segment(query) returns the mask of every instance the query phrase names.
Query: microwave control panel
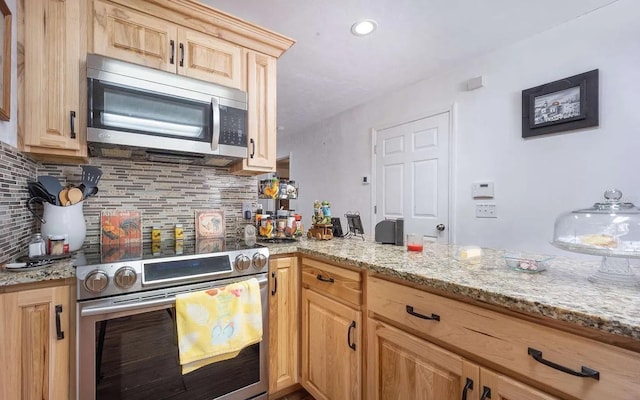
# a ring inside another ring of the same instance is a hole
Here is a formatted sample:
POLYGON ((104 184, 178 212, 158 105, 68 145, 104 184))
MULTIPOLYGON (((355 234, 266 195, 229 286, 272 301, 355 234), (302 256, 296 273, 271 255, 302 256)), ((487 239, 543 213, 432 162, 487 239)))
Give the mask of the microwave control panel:
POLYGON ((219 106, 220 116, 220 133, 219 144, 229 145, 234 146, 247 147, 248 138, 247 137, 247 111, 235 108, 224 106, 219 106))

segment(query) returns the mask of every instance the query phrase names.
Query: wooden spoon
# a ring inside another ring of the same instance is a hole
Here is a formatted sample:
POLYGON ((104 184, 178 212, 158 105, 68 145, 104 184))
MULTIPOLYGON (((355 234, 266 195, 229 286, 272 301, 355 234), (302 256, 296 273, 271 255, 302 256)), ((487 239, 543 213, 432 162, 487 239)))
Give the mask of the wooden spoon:
POLYGON ((63 188, 59 193, 60 206, 65 206, 70 205, 70 202, 68 196, 69 189, 68 188, 63 188))
POLYGON ((83 192, 79 188, 73 187, 75 188, 70 188, 67 195, 68 195, 68 199, 71 204, 75 204, 79 202, 83 199, 83 192))

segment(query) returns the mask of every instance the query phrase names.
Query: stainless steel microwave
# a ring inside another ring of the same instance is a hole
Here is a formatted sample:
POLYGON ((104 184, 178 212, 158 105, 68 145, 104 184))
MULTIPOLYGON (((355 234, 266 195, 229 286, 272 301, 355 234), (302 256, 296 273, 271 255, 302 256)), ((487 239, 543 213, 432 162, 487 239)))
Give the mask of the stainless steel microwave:
POLYGON ((88 102, 87 137, 90 156, 114 158, 141 159, 152 161, 198 164, 223 167, 247 157, 247 96, 246 92, 183 76, 90 53, 87 58, 88 102))

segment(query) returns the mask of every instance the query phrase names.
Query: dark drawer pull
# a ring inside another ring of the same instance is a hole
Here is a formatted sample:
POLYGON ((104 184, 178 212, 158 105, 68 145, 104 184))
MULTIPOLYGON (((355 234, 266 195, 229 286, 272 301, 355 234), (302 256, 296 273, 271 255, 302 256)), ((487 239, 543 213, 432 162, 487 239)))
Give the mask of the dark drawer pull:
POLYGON ((75 111, 70 111, 70 138, 72 139, 76 139, 75 125, 76 113, 75 111))
POLYGON ((175 45, 175 44, 174 40, 170 40, 170 53, 171 53, 169 62, 171 63, 169 64, 174 64, 175 45))
POLYGON ((489 387, 483 386, 483 391, 481 395, 481 400, 491 399, 491 390, 489 387))
POLYGON ((473 390, 473 380, 467 377, 466 380, 465 386, 464 386, 462 394, 462 400, 467 400, 467 394, 468 390, 473 390))
POLYGON ((64 333, 61 328, 61 314, 63 310, 62 305, 55 305, 55 320, 56 328, 57 340, 63 340, 64 338, 64 333))
POLYGON ((348 345, 351 349, 355 351, 356 349, 356 344, 351 342, 351 336, 352 328, 353 330, 356 326, 356 322, 354 321, 353 320, 348 329, 348 334, 347 339, 348 345))
POLYGON ((415 312, 413 306, 407 305, 406 306, 406 312, 411 315, 422 319, 440 321, 440 316, 432 313, 430 317, 419 313, 415 312))
POLYGON ((276 272, 272 272, 272 277, 274 280, 274 289, 272 289, 271 294, 273 297, 277 292, 277 279, 276 272))
POLYGON ((599 380, 600 376, 598 371, 592 369, 581 365, 581 371, 579 372, 566 367, 544 359, 541 351, 532 348, 528 348, 528 354, 532 356, 536 361, 541 363, 550 367, 574 376, 585 378, 590 378, 594 379, 599 380))
POLYGON ((334 278, 331 277, 327 278, 323 277, 321 274, 318 274, 317 277, 317 279, 323 282, 333 283, 335 282, 334 278))

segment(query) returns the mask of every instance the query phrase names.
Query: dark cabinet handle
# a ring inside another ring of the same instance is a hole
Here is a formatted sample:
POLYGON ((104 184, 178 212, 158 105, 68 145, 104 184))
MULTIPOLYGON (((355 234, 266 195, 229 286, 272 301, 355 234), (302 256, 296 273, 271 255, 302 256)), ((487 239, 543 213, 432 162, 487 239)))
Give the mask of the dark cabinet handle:
POLYGON ((406 306, 406 312, 411 315, 422 319, 440 321, 440 316, 432 313, 430 317, 419 313, 415 312, 413 306, 407 305, 406 306))
POLYGON ((351 342, 351 335, 352 329, 356 328, 356 322, 354 321, 353 320, 348 329, 347 341, 348 345, 351 349, 355 351, 356 349, 356 344, 351 342))
POLYGON ((277 279, 276 272, 272 272, 272 274, 271 275, 274 280, 274 288, 271 292, 271 295, 274 296, 276 294, 277 290, 277 279))
POLYGON ((483 386, 483 391, 481 395, 481 400, 491 399, 491 390, 489 387, 483 386))
POLYGON ((465 385, 463 389, 462 396, 461 400, 467 400, 467 394, 468 390, 473 390, 473 380, 467 377, 465 385))
POLYGON ((71 139, 75 139, 76 138, 75 125, 76 112, 74 111, 70 111, 70 137, 71 139))
POLYGON ((255 142, 253 138, 252 139, 251 137, 250 142, 252 146, 252 151, 250 155, 250 158, 254 158, 255 152, 255 142))
POLYGON ((55 308, 55 318, 56 328, 57 340, 61 340, 64 339, 64 333, 61 329, 61 314, 63 310, 62 305, 56 305, 55 308))
POLYGON ((532 356, 536 361, 555 369, 577 377, 588 378, 599 380, 600 376, 598 371, 592 369, 581 365, 581 371, 576 371, 566 367, 543 358, 542 351, 537 350, 532 348, 528 348, 528 354, 532 356))
POLYGON ((317 277, 317 279, 323 282, 333 283, 335 282, 334 278, 331 277, 327 278, 323 277, 321 274, 318 274, 317 277))
POLYGON ((170 40, 170 60, 170 64, 174 64, 175 45, 175 44, 174 40, 170 40))
POLYGON ((182 43, 179 44, 180 54, 180 59, 179 66, 182 67, 184 66, 184 59, 185 53, 184 44, 182 43))

